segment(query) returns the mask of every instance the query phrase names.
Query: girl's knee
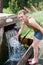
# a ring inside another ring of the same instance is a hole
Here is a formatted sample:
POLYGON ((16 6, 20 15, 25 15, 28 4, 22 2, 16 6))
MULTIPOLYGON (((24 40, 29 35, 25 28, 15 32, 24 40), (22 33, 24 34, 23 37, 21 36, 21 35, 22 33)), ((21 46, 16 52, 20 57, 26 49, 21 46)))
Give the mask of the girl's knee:
POLYGON ((33 48, 38 46, 38 44, 34 43, 32 43, 32 46, 33 48))

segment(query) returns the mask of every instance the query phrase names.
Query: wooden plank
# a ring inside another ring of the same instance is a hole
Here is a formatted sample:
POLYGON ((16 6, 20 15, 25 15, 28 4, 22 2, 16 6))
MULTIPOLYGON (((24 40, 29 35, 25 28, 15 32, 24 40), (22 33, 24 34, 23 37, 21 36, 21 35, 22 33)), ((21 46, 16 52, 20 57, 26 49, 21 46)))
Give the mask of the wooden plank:
POLYGON ((18 17, 14 14, 2 14, 4 13, 0 14, 1 15, 0 18, 0 28, 6 26, 16 23, 20 22, 19 21, 18 17))
POLYGON ((17 64, 18 65, 25 65, 27 62, 28 58, 30 58, 33 54, 33 48, 30 46, 29 48, 24 54, 20 60, 17 64))

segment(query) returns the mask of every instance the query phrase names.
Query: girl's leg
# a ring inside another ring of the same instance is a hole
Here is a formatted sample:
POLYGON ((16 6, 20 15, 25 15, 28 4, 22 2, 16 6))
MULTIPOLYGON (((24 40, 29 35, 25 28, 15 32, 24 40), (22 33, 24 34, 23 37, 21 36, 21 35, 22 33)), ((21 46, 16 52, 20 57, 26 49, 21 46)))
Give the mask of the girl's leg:
POLYGON ((30 61, 32 62, 29 62, 29 64, 33 64, 37 63, 38 59, 38 45, 41 40, 40 40, 35 37, 33 38, 33 42, 31 46, 33 47, 34 54, 34 58, 30 61))

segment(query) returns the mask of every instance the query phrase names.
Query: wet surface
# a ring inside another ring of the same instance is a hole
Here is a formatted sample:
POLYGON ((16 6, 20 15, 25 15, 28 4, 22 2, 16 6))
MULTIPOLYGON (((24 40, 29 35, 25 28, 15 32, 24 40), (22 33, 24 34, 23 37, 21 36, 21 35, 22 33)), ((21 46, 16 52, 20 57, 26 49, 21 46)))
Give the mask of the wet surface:
MULTIPOLYGON (((15 28, 15 25, 11 25, 13 26, 8 27, 10 26, 4 28, 3 40, 0 46, 0 65, 16 65, 17 63, 25 52, 26 50, 23 46, 23 44, 22 46, 18 39, 17 37, 17 40, 13 40, 15 39, 13 38, 16 33, 17 35, 17 30, 19 30, 15 28)), ((0 33, 3 32, 2 30, 0 33)), ((0 37, 2 37, 1 35, 0 37)), ((17 27, 18 29, 18 26, 17 27)))
POLYGON ((16 65, 17 63, 23 55, 24 54, 26 50, 23 46, 23 44, 22 46, 18 39, 18 37, 16 41, 14 38, 13 38, 16 33, 17 35, 17 31, 14 29, 12 29, 5 32, 5 33, 8 45, 8 53, 9 57, 8 58, 5 62, 4 65, 16 65))

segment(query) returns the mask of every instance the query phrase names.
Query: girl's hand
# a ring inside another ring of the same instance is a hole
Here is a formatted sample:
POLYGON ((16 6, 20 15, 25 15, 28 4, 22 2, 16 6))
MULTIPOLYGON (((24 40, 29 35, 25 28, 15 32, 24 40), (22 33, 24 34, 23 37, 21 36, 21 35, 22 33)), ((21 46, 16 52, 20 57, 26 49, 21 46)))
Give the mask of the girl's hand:
POLYGON ((15 34, 14 39, 17 39, 19 37, 16 35, 15 34))

